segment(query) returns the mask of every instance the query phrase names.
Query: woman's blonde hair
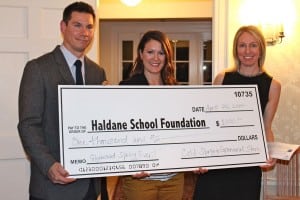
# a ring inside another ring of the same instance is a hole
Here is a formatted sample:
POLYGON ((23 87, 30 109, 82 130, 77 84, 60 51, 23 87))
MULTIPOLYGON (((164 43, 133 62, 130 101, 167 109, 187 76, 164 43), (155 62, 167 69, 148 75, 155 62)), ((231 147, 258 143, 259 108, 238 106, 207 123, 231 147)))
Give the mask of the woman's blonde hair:
POLYGON ((256 26, 251 25, 247 26, 243 26, 239 28, 235 35, 233 45, 233 56, 236 70, 237 69, 240 67, 240 61, 238 57, 237 50, 238 44, 238 40, 241 35, 246 32, 253 36, 259 44, 260 54, 258 62, 258 66, 262 69, 265 61, 266 51, 266 44, 265 39, 262 33, 256 26))

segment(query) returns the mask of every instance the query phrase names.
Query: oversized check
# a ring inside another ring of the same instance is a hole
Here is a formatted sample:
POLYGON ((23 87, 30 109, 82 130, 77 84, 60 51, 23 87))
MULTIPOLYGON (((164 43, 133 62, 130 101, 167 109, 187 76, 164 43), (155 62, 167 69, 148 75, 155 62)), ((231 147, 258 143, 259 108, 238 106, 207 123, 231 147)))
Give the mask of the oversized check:
POLYGON ((256 85, 214 86, 69 86, 61 85, 58 89, 59 97, 59 106, 61 161, 62 165, 69 171, 71 177, 79 178, 109 176, 134 174, 143 171, 154 173, 184 171, 190 171, 201 166, 209 169, 254 166, 265 164, 268 158, 268 154, 258 91, 256 85))

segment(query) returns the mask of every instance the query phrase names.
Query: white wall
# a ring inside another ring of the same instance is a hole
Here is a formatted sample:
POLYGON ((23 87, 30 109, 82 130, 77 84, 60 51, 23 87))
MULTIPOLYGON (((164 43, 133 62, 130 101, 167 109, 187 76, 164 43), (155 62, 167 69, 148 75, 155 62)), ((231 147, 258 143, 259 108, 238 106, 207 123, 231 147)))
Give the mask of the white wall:
POLYGON ((138 19, 173 18, 209 18, 212 16, 212 12, 213 0, 159 0, 142 0, 137 6, 133 7, 129 7, 123 4, 118 0, 100 0, 99 12, 99 16, 100 20, 103 19, 138 19))
MULTIPOLYGON (((268 46, 265 65, 266 70, 276 79, 280 81, 282 86, 281 96, 279 106, 273 122, 273 131, 275 136, 275 140, 282 142, 296 144, 300 144, 300 106, 299 102, 300 96, 300 61, 299 56, 300 36, 300 1, 296 0, 287 0, 285 1, 277 0, 214 0, 214 6, 213 31, 214 35, 213 40, 214 45, 213 49, 214 53, 215 70, 218 71, 233 65, 232 54, 232 44, 235 33, 240 26, 259 22, 254 20, 260 15, 268 16, 268 11, 272 15, 275 9, 278 9, 276 15, 288 14, 282 20, 286 37, 283 38, 283 42, 274 46, 268 46), (243 21, 241 14, 246 14, 249 21, 243 21)), ((275 193, 275 170, 268 172, 268 183, 273 186, 270 192, 275 193)))

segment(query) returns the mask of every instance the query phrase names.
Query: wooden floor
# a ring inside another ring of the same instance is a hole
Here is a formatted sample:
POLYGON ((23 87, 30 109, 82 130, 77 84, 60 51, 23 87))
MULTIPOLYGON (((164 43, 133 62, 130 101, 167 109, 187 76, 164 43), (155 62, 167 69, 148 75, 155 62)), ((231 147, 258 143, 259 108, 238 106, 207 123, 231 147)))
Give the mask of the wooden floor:
MULTIPOLYGON (((122 188, 121 185, 122 184, 118 177, 108 177, 108 192, 111 200, 124 200, 121 188, 122 188)), ((193 192, 194 192, 194 188, 197 177, 198 176, 191 172, 186 172, 185 175, 185 182, 184 191, 183 200, 192 200, 193 192)))

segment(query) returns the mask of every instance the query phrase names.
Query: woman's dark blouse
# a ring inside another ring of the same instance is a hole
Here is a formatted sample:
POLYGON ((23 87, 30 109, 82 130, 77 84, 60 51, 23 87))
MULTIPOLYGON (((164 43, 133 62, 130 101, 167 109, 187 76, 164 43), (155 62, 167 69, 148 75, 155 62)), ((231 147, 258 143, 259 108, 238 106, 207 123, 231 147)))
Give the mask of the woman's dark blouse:
MULTIPOLYGON (((132 76, 128 79, 120 81, 119 85, 149 85, 149 84, 144 74, 145 73, 140 73, 142 74, 136 74, 132 76)), ((152 174, 148 177, 142 180, 168 180, 177 174, 175 173, 158 173, 156 174, 152 174)))
POLYGON ((258 86, 258 88, 260 100, 261 105, 262 113, 264 113, 266 105, 268 101, 269 93, 270 86, 272 81, 272 77, 265 72, 262 73, 256 76, 250 77, 244 76, 237 72, 226 72, 223 81, 222 85, 235 85, 242 84, 240 85, 249 84, 253 84, 258 86))
POLYGON ((143 73, 141 74, 136 74, 129 78, 130 79, 123 80, 118 84, 121 85, 149 85, 149 84, 144 74, 143 73))

